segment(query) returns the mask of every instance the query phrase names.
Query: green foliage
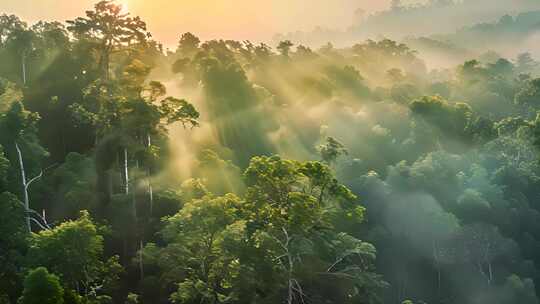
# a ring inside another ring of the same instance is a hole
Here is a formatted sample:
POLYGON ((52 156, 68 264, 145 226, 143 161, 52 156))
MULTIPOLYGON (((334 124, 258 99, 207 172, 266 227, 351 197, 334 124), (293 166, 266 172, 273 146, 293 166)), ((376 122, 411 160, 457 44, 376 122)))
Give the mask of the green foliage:
POLYGON ((241 171, 232 161, 221 159, 219 155, 212 150, 207 149, 200 152, 198 159, 198 167, 194 175, 204 180, 205 185, 211 193, 222 195, 229 192, 236 193, 241 193, 244 189, 241 171))
POLYGON ((4 154, 4 149, 0 144, 0 190, 1 190, 5 189, 7 181, 7 177, 10 166, 10 161, 6 157, 5 152, 4 154))
POLYGON ((236 151, 236 160, 245 165, 252 156, 262 154, 272 149, 266 132, 268 123, 264 119, 265 115, 260 106, 261 101, 257 99, 255 88, 248 78, 246 72, 235 57, 224 41, 208 41, 201 46, 202 50, 195 58, 194 67, 203 85, 204 90, 206 107, 208 111, 208 119, 215 121, 213 128, 217 135, 221 145, 236 151), (244 138, 250 138, 250 143, 246 142, 244 138))
POLYGON ((199 38, 189 32, 182 34, 181 38, 180 38, 177 52, 181 54, 186 57, 190 57, 194 56, 199 49, 200 42, 201 42, 199 38))
POLYGON ((103 260, 103 237, 99 235, 97 227, 92 221, 87 212, 82 212, 78 220, 65 222, 51 230, 44 230, 37 234, 33 234, 30 240, 28 259, 28 263, 32 266, 44 266, 60 276, 65 283, 72 288, 77 288, 77 286, 87 286, 88 288, 99 280, 107 277, 109 270, 113 270, 112 276, 119 271, 115 268, 117 264, 113 259, 107 261, 103 260))
MULTIPOLYGON (((316 294, 318 281, 323 279, 316 271, 328 271, 328 276, 347 284, 340 293, 341 298, 357 286, 374 287, 373 295, 382 284, 380 278, 372 273, 371 263, 375 258, 375 247, 343 232, 337 232, 332 223, 336 221, 362 221, 364 209, 351 203, 355 198, 350 191, 336 181, 328 167, 316 162, 303 163, 281 159, 277 157, 267 158, 254 158, 245 173, 248 189, 244 200, 230 194, 220 197, 208 195, 185 204, 175 216, 168 218, 161 234, 167 246, 161 249, 154 244, 148 244, 142 254, 142 260, 149 265, 158 265, 166 281, 177 286, 177 291, 170 296, 174 303, 209 302, 233 302, 259 298, 263 301, 278 300, 290 280, 297 280, 297 284, 304 285, 305 291, 316 294), (306 262, 285 263, 286 259, 297 255, 303 256, 306 262), (264 274, 266 285, 255 279, 258 274, 264 274), (339 279, 341 271, 347 271, 352 277, 339 279), (355 266, 359 259, 369 264, 355 266), (323 242, 316 244, 317 239, 323 242)), ((372 296, 372 292, 364 293, 355 292, 354 297, 372 296)))
POLYGON ((139 303, 139 296, 136 294, 131 293, 127 296, 125 304, 135 304, 139 303))
POLYGON ((27 244, 26 239, 27 233, 25 221, 25 213, 23 205, 16 196, 8 192, 0 193, 0 246, 2 249, 0 252, 0 294, 5 294, 13 297, 18 290, 19 270, 27 244))
MULTIPOLYGON (((217 40, 203 42, 190 32, 181 36, 176 50, 167 50, 147 33, 145 22, 126 13, 113 1, 101 1, 83 17, 64 23, 50 21, 28 25, 15 16, 0 15, 0 303, 13 303, 22 295, 21 302, 88 303, 388 303, 537 303, 540 256, 540 164, 539 159, 540 133, 538 64, 531 54, 520 54, 516 59, 504 58, 496 51, 484 52, 462 47, 500 40, 505 47, 537 29, 538 13, 528 13, 460 30, 454 34, 404 39, 407 44, 387 39, 366 41, 342 49, 329 43, 317 50, 290 42, 306 40, 301 33, 279 36, 277 48, 245 41, 217 40), (45 218, 52 228, 27 235, 24 224, 23 185, 15 143, 21 148, 27 180, 44 171, 29 189, 34 215, 45 218), (180 96, 169 96, 167 88, 178 85, 180 96), (23 290, 25 271, 43 266, 32 271, 23 290), (431 69, 434 58, 446 68, 431 69), (41 296, 53 293, 51 301, 41 296)), ((416 23, 445 9, 471 8, 468 0, 458 6, 445 0, 412 7, 394 0, 392 9, 364 18, 366 28, 389 16, 403 28, 413 16, 416 23)), ((355 28, 341 34, 319 31, 339 45, 346 36, 366 30, 355 28)))
POLYGON ((64 304, 79 304, 83 303, 82 297, 75 292, 74 290, 70 289, 64 289, 64 304))
POLYGON ((8 192, 0 193, 0 200, 2 203, 0 207, 2 211, 0 213, 2 232, 0 239, 0 243, 6 244, 3 248, 16 248, 23 244, 26 232, 24 226, 25 211, 21 201, 19 201, 16 196, 8 192))
POLYGON ((23 294, 19 301, 24 304, 64 304, 63 298, 64 290, 61 285, 58 277, 48 272, 46 268, 40 267, 29 272, 25 279, 23 294))
POLYGON ((426 96, 412 102, 409 107, 415 119, 415 129, 417 137, 428 136, 434 141, 432 145, 439 146, 443 146, 451 151, 458 149, 458 152, 464 146, 470 145, 476 143, 489 140, 495 137, 493 123, 476 115, 468 104, 464 103, 458 103, 452 104, 446 101, 439 96, 426 96), (425 132, 431 129, 432 134, 422 134, 419 132, 425 132))
POLYGON ((174 123, 179 122, 184 126, 188 125, 192 127, 198 126, 198 122, 199 114, 193 105, 189 103, 185 100, 181 100, 170 97, 162 101, 161 108, 161 112, 163 117, 165 117, 167 123, 170 124, 174 123))
POLYGON ((540 79, 533 79, 528 82, 515 96, 515 101, 517 104, 525 106, 534 109, 538 109, 538 102, 540 99, 540 79))
POLYGON ((46 151, 39 145, 39 141, 37 137, 38 129, 38 122, 40 119, 40 114, 26 110, 23 104, 19 102, 14 102, 10 107, 8 111, 0 114, 0 131, 3 135, 1 141, 3 146, 10 149, 14 146, 15 142, 19 143, 33 158, 41 158, 47 156, 46 151))
POLYGON ((323 161, 328 164, 332 164, 336 162, 336 161, 340 156, 349 154, 345 146, 333 137, 327 137, 325 143, 318 146, 317 149, 320 154, 323 161))
POLYGON ((71 153, 67 155, 64 163, 57 168, 54 172, 51 179, 52 187, 54 187, 57 197, 56 203, 60 207, 55 211, 70 218, 76 217, 80 210, 91 210, 95 208, 95 199, 93 193, 95 186, 95 172, 94 163, 92 159, 77 153, 71 153))
POLYGON ((120 6, 109 0, 98 2, 95 6, 95 11, 86 11, 86 18, 80 17, 74 20, 68 22, 68 29, 75 34, 78 38, 87 40, 97 48, 100 53, 100 62, 103 75, 108 76, 110 65, 110 56, 116 47, 133 43, 145 43, 148 36, 146 29, 146 24, 138 17, 130 17, 123 13, 120 6))
POLYGON ((5 79, 0 78, 0 113, 4 113, 4 112, 8 111, 13 102, 22 99, 22 93, 18 87, 13 83, 5 79))
POLYGON ((538 303, 538 300, 534 289, 535 289, 533 281, 530 279, 521 279, 518 275, 513 274, 507 278, 504 287, 506 293, 504 301, 507 303, 516 302, 528 304, 533 304, 538 303))
POLYGON ((287 40, 283 41, 281 41, 277 47, 277 48, 280 52, 282 56, 287 57, 289 56, 289 53, 292 46, 294 46, 294 45, 291 41, 287 40))
MULTIPOLYGON (((241 203, 239 199, 232 195, 214 199, 208 196, 185 205, 183 209, 176 215, 168 220, 168 224, 161 233, 169 244, 169 250, 185 252, 179 257, 178 253, 171 256, 181 259, 174 261, 167 261, 176 265, 186 273, 186 280, 178 282, 178 291, 171 295, 171 300, 176 303, 189 303, 195 301, 226 302, 239 297, 237 289, 241 286, 241 280, 245 280, 246 270, 240 265, 237 255, 237 251, 243 244, 245 225, 241 221, 237 221, 237 213, 241 203)), ((166 263, 162 267, 168 267, 166 263)))
POLYGON ((413 114, 417 115, 425 119, 429 123, 439 128, 440 132, 447 132, 449 135, 460 136, 464 131, 472 114, 472 109, 466 104, 450 104, 438 96, 430 97, 425 96, 421 99, 413 101, 410 105, 410 108, 413 114))

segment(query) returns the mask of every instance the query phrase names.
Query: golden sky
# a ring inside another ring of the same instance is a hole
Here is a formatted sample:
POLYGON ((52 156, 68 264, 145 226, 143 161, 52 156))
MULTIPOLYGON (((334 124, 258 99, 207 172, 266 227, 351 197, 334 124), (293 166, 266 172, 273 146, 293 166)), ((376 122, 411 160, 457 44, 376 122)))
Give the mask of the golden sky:
MULTIPOLYGON (((194 33, 204 39, 223 38, 242 40, 265 41, 270 39, 275 33, 302 30, 310 30, 316 26, 320 26, 332 28, 342 28, 352 25, 354 12, 360 8, 368 12, 384 9, 389 5, 390 0, 237 0, 117 0, 127 6, 131 13, 142 17, 147 23, 155 38, 167 45, 174 45, 180 34, 189 31, 194 33)), ((42 19, 47 20, 64 20, 83 15, 85 10, 92 7, 96 0, 0 0, 0 13, 13 13, 30 22, 42 19)))

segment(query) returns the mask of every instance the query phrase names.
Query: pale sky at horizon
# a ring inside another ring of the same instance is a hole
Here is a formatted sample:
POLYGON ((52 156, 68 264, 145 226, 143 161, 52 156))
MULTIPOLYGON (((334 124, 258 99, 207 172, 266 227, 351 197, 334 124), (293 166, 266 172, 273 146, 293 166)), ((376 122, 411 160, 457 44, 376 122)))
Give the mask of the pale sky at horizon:
MULTIPOLYGON (((217 38, 235 39, 240 40, 250 39, 254 41, 268 41, 275 33, 291 32, 299 30, 310 30, 317 26, 329 28, 344 28, 352 25, 354 13, 357 9, 362 9, 368 13, 387 8, 391 0, 273 0, 269 1, 253 0, 116 0, 120 3, 126 4, 133 15, 139 15, 147 24, 155 39, 167 45, 174 45, 180 34, 188 31, 200 36, 203 40, 217 38)), ((91 8, 97 0, 0 0, 0 13, 15 14, 30 23, 40 20, 54 20, 63 21, 84 15, 84 11, 91 8)))

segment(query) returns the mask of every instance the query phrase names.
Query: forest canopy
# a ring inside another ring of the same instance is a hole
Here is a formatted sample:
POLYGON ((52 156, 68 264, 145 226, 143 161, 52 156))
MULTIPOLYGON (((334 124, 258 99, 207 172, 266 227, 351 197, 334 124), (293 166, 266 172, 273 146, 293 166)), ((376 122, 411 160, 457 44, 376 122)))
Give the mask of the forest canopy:
MULTIPOLYGON (((526 47, 512 58, 493 51, 476 56, 452 44, 488 30, 493 38, 510 27, 518 28, 535 13, 500 19, 497 24, 472 26, 451 35, 444 43, 432 36, 398 41, 387 38, 359 40, 341 48, 329 42, 316 48, 285 38, 274 45, 222 39, 203 41, 196 35, 178 28, 178 44, 171 49, 154 40, 144 20, 125 11, 117 2, 105 0, 73 20, 28 23, 14 15, 0 14, 0 303, 93 304, 126 303, 285 304, 382 304, 392 303, 539 304, 540 284, 540 64, 526 47), (414 45, 430 46, 461 60, 447 68, 433 69, 414 45)), ((406 8, 396 2, 390 10, 374 15, 371 20, 394 14, 407 16, 454 5, 444 1, 406 8)))

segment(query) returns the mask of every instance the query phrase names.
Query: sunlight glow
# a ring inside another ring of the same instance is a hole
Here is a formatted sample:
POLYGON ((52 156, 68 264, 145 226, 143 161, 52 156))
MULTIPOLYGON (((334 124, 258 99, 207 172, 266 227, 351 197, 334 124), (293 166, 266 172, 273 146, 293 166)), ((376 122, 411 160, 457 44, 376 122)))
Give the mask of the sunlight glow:
POLYGON ((119 1, 119 5, 121 6, 121 12, 124 13, 129 13, 129 1, 127 0, 122 0, 124 1, 119 1))

